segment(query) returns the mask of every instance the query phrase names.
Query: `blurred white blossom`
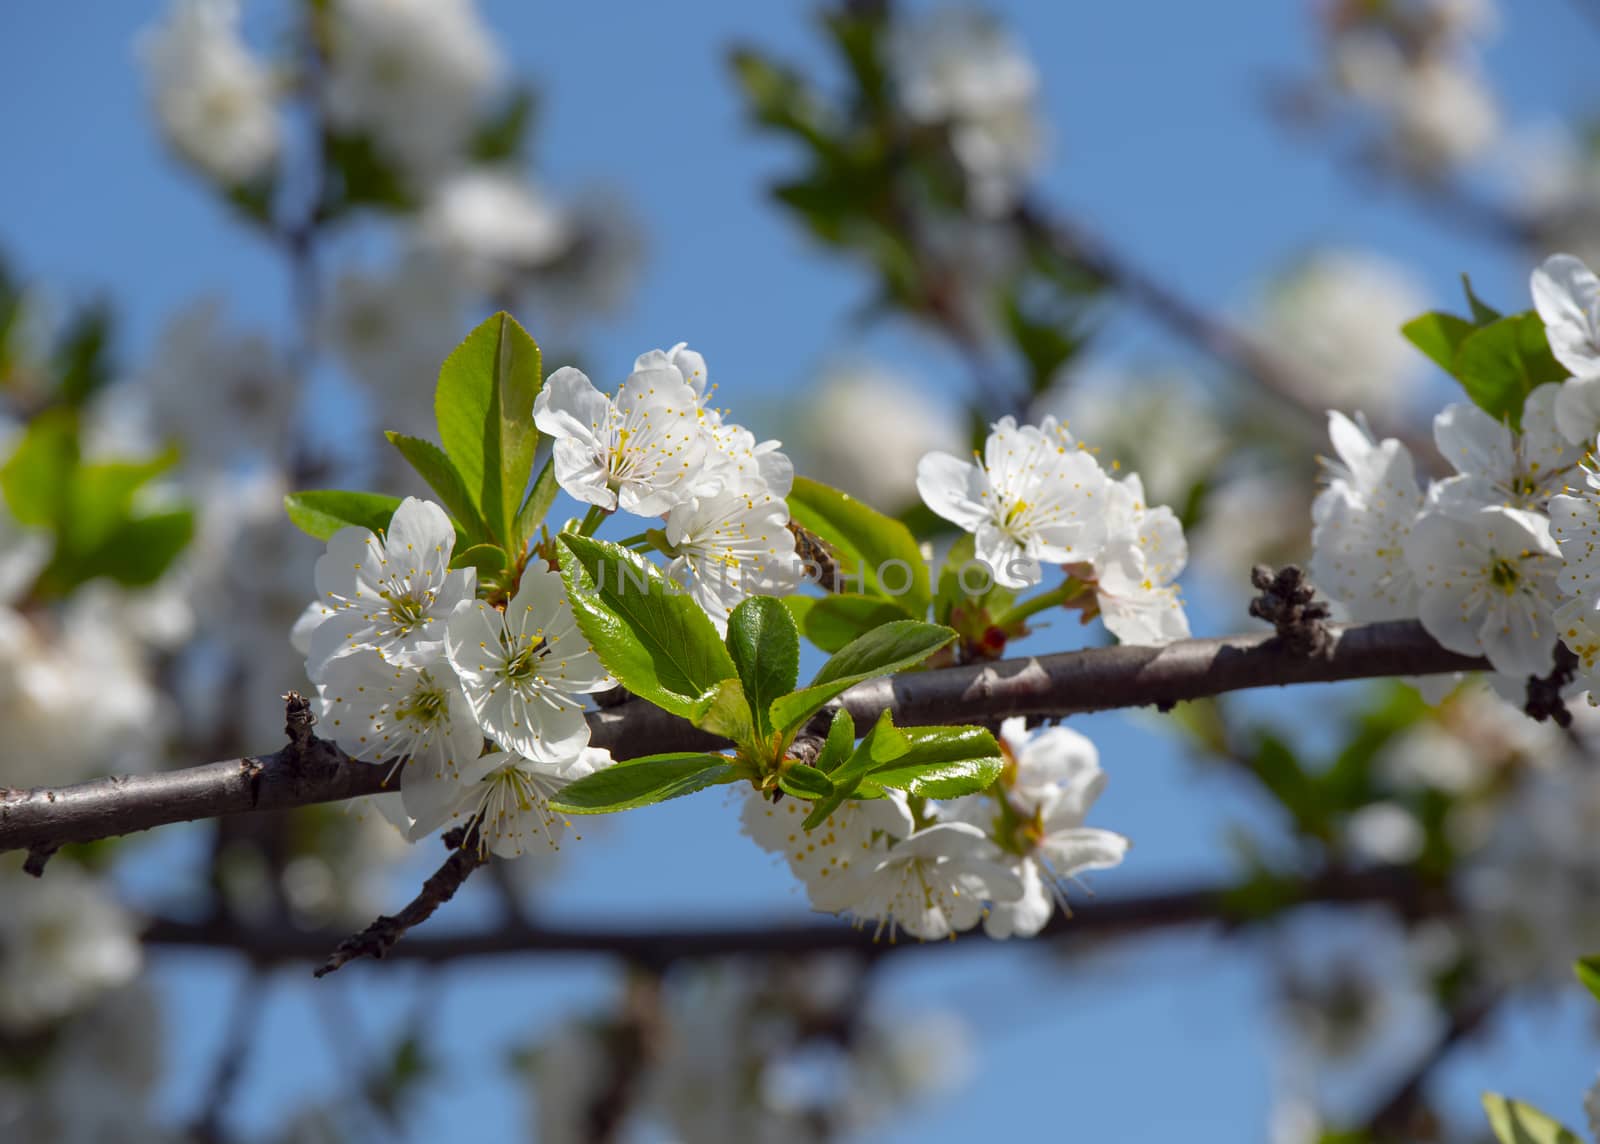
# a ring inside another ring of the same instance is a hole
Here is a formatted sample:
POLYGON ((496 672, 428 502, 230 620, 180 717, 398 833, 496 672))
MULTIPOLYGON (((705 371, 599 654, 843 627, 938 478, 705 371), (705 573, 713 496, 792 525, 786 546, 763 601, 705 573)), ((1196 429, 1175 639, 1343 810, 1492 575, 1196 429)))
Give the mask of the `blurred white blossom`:
POLYGON ((157 119, 171 144, 189 162, 228 188, 244 185, 267 173, 275 165, 281 145, 276 83, 269 70, 249 50, 239 35, 239 7, 235 0, 175 0, 164 23, 145 32, 139 46, 157 119))

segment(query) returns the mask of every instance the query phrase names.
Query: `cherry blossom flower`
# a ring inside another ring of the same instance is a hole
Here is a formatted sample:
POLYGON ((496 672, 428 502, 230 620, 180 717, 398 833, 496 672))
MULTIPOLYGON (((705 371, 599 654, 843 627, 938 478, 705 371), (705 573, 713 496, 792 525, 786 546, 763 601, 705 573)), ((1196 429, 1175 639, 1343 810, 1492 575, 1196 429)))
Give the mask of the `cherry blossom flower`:
POLYGON ((945 822, 926 827, 889 846, 883 841, 863 859, 857 858, 847 875, 825 886, 811 886, 813 906, 829 912, 849 912, 862 923, 875 924, 876 935, 901 929, 923 940, 940 939, 971 928, 981 919, 986 903, 1018 901, 1026 889, 1018 875, 1003 864, 1000 852, 982 829, 962 822, 945 822))
POLYGON ((789 516, 785 502, 769 492, 760 478, 752 478, 737 486, 675 506, 667 515, 665 531, 672 555, 667 574, 685 587, 724 633, 728 617, 742 600, 756 594, 782 596, 798 588, 800 565, 793 534, 786 528, 789 516))
POLYGON ((1394 439, 1376 441, 1362 419, 1353 421, 1339 412, 1329 413, 1330 434, 1339 460, 1323 462, 1330 482, 1314 501, 1312 578, 1327 595, 1341 603, 1356 621, 1377 621, 1415 615, 1417 592, 1405 554, 1405 542, 1423 505, 1423 495, 1415 480, 1413 459, 1403 443, 1394 439))
POLYGON ((654 366, 632 372, 613 399, 601 394, 582 372, 567 366, 550 376, 535 402, 533 419, 541 431, 554 437, 553 457, 559 486, 580 502, 648 517, 662 514, 705 488, 704 475, 708 444, 699 416, 698 395, 674 366, 654 366))
POLYGON ((1600 279, 1579 259, 1569 254, 1557 254, 1548 258, 1531 275, 1531 287, 1535 308, 1543 321, 1552 355, 1576 377, 1585 378, 1600 375, 1600 279))
POLYGON ((1497 671, 1523 676, 1548 674, 1553 663, 1556 632, 1553 612, 1558 600, 1556 581, 1560 565, 1560 549, 1551 535, 1549 521, 1536 513, 1500 506, 1487 506, 1468 514, 1424 513, 1415 524, 1406 545, 1407 560, 1420 589, 1419 616, 1426 630, 1447 649, 1469 655, 1485 655, 1497 671))
POLYGON ((611 679, 576 624, 560 575, 550 569, 531 567, 524 572, 519 588, 502 612, 481 600, 462 601, 450 615, 446 636, 447 656, 459 675, 470 707, 484 733, 506 750, 535 759, 570 760, 588 743, 589 730, 580 696, 609 688, 611 679))
POLYGON ((786 797, 775 803, 752 789, 742 808, 741 829, 766 851, 783 854, 792 873, 805 885, 809 897, 819 909, 837 908, 820 904, 831 900, 831 887, 851 874, 855 862, 877 862, 882 841, 907 837, 916 829, 904 794, 890 789, 882 799, 847 801, 809 832, 802 825, 812 806, 807 801, 786 797))
POLYGON ((239 5, 233 0, 177 0, 166 23, 144 34, 140 46, 157 118, 170 143, 189 162, 226 186, 244 185, 266 173, 276 163, 281 145, 281 130, 275 102, 276 86, 268 69, 251 54, 239 35, 239 5))
POLYGON ((1582 460, 1584 449, 1569 442, 1556 426, 1556 404, 1560 389, 1552 384, 1536 387, 1527 397, 1518 434, 1473 404, 1461 403, 1450 405, 1435 418, 1434 437, 1440 452, 1460 475, 1435 483, 1429 494, 1429 503, 1445 511, 1471 513, 1483 505, 1499 504, 1516 508, 1542 510, 1549 497, 1562 491, 1582 460))
POLYGON ((998 584, 1020 589, 1040 582, 1040 561, 1066 564, 1094 560, 1104 539, 1108 480, 1095 461, 1053 417, 1046 417, 1040 426, 1019 426, 1009 415, 997 422, 976 464, 945 453, 930 453, 919 462, 917 484, 921 497, 935 513, 974 534, 976 556, 990 566, 998 584))
POLYGON ((417 766, 408 768, 407 784, 418 769, 441 774, 455 771, 481 754, 484 740, 455 672, 441 661, 422 669, 398 667, 383 660, 375 651, 363 650, 329 660, 317 674, 319 726, 352 757, 366 761, 411 760, 417 766))
POLYGON ((540 840, 552 850, 558 849, 569 824, 549 807, 551 799, 569 783, 613 764, 608 751, 584 747, 573 757, 562 759, 535 759, 508 752, 492 752, 472 760, 456 774, 423 775, 415 782, 409 773, 401 792, 407 813, 414 819, 410 834, 415 840, 447 825, 459 825, 481 816, 478 834, 480 852, 511 859, 532 851, 540 840))
POLYGON ((473 598, 477 578, 474 569, 449 570, 455 535, 450 519, 439 505, 408 496, 396 510, 383 538, 364 528, 348 527, 335 532, 315 569, 316 594, 326 614, 309 639, 308 672, 319 672, 333 656, 370 646, 387 661, 398 666, 423 667, 438 661, 443 654, 446 619, 457 605, 473 598))
POLYGON ((1107 537, 1105 547, 1093 562, 1096 595, 1104 625, 1121 643, 1159 645, 1190 636, 1190 628, 1175 581, 1187 562, 1187 548, 1181 524, 1168 506, 1147 507, 1139 474, 1131 474, 1122 480, 1107 482, 1107 537))

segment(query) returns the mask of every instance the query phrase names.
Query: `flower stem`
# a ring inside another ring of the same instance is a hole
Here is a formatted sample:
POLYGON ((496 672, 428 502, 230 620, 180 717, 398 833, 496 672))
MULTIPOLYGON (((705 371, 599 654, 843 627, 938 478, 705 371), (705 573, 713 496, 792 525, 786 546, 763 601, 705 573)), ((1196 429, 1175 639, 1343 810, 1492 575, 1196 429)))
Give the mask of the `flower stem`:
POLYGON ((579 536, 591 537, 603 521, 614 511, 599 505, 591 505, 579 526, 579 536))
POLYGON ((1088 589, 1089 583, 1070 576, 1057 587, 1016 605, 994 620, 996 626, 1006 629, 1023 622, 1035 615, 1052 607, 1069 602, 1088 589))

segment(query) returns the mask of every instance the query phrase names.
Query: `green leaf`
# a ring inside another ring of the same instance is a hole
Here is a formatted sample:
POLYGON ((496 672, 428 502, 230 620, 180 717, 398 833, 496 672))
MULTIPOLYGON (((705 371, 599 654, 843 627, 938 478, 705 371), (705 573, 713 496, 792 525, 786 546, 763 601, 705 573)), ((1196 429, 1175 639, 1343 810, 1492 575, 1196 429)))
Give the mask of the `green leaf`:
POLYGON ((907 750, 886 765, 876 767, 865 777, 872 786, 900 788, 914 795, 943 799, 981 792, 989 787, 1001 774, 1006 763, 992 734, 984 728, 973 726, 908 727, 901 732, 907 744, 907 750))
POLYGON ((847 593, 820 598, 790 597, 792 612, 794 603, 804 601, 796 620, 807 639, 823 651, 835 653, 851 641, 885 623, 906 618, 906 613, 900 606, 875 596, 847 593))
POLYGON ((1484 1093, 1482 1102, 1491 1127, 1501 1144, 1583 1144, 1579 1137, 1532 1106, 1492 1093, 1484 1093))
POLYGON ((1520 417, 1526 397, 1537 385, 1563 380, 1568 372, 1555 361, 1549 349, 1543 322, 1535 313, 1527 312, 1498 320, 1473 332, 1457 348, 1454 373, 1471 399, 1497 420, 1508 421, 1514 429, 1520 428, 1520 417))
POLYGON ((507 553, 500 547, 490 544, 477 544, 454 552, 449 566, 453 569, 471 567, 477 570, 480 583, 500 577, 506 572, 509 566, 507 553))
POLYGON ((851 755, 855 741, 854 720, 847 710, 840 708, 835 713, 825 741, 815 760, 816 768, 825 773, 831 773, 851 755))
POLYGON ((476 502, 450 458, 432 442, 387 430, 386 437, 438 496, 443 506, 461 525, 466 539, 474 544, 490 535, 476 502))
POLYGON ((1600 1001, 1600 955, 1592 955, 1580 959, 1574 963, 1574 970, 1578 979, 1591 993, 1596 999, 1600 1001))
POLYGON ((743 686, 757 733, 764 737, 773 731, 768 707, 774 699, 793 690, 798 680, 799 662, 799 636, 789 612, 779 600, 769 597, 755 596, 742 601, 734 610, 729 621, 726 645, 743 686))
POLYGON ((828 796, 816 802, 802 825, 808 831, 823 822, 856 791, 869 771, 893 761, 909 748, 903 733, 893 725, 890 712, 885 710, 847 759, 828 774, 833 790, 828 796))
POLYGON ((1462 272, 1461 277, 1464 292, 1474 324, 1481 326, 1490 324, 1501 319, 1502 315, 1499 311, 1483 302, 1475 292, 1468 274, 1462 272))
POLYGON ((884 625, 851 642, 829 659, 808 687, 776 699, 771 706, 772 722, 777 729, 786 732, 797 727, 829 701, 855 684, 917 664, 956 638, 956 633, 947 628, 911 620, 899 620, 884 625))
POLYGON ((797 477, 787 500, 793 520, 835 547, 841 577, 845 583, 855 582, 866 593, 892 601, 907 617, 925 617, 931 595, 926 567, 919 546, 903 523, 883 514, 843 492, 803 477, 797 477))
POLYGON ((779 777, 779 787, 786 793, 794 797, 812 801, 828 798, 833 792, 833 785, 828 776, 818 769, 802 764, 794 763, 784 768, 779 777))
POLYGON ((493 538, 505 543, 514 538, 517 513, 530 477, 538 436, 532 420, 532 405, 542 385, 540 350, 524 329, 507 314, 501 311, 480 324, 443 363, 435 396, 435 411, 441 442, 493 538))
POLYGON ((568 533, 561 536, 560 566, 578 624, 608 671, 630 692, 675 714, 689 718, 699 711, 702 697, 722 680, 736 678, 737 670, 709 618, 694 601, 666 581, 659 568, 619 545, 568 533))
POLYGON ((720 735, 736 743, 753 755, 758 755, 757 739, 750 706, 741 682, 736 678, 721 681, 703 696, 688 717, 694 725, 713 734, 720 735))
POLYGON ((90 575, 104 575, 125 586, 138 587, 154 583, 169 567, 194 536, 194 516, 189 510, 178 510, 128 519, 107 536, 98 550, 84 555, 83 562, 90 575))
POLYGON ((1448 373, 1454 375, 1456 354, 1462 342, 1478 328, 1471 323, 1452 314, 1435 311, 1419 316, 1401 327, 1402 334, 1432 360, 1448 373))
POLYGON ((68 409, 53 409, 40 414, 32 420, 8 459, 0 467, 0 487, 11 514, 19 524, 31 527, 55 527, 65 517, 70 479, 79 458, 77 416, 68 409))
POLYGON ((70 406, 81 407, 112 380, 113 364, 108 360, 113 323, 110 307, 103 302, 94 302, 76 311, 59 337, 53 356, 55 370, 60 378, 60 395, 70 406))
POLYGON ((933 604, 935 622, 949 624, 957 606, 982 607, 997 613, 1009 608, 1015 600, 1015 592, 997 585, 988 566, 975 559, 975 537, 964 532, 954 543, 941 566, 933 604), (969 588, 976 590, 976 594, 969 593, 969 588))
POLYGON ((339 490, 306 490, 286 495, 284 502, 286 510, 292 522, 311 536, 325 540, 344 527, 360 527, 379 532, 387 529, 401 498, 385 494, 339 490))
POLYGON ((515 551, 523 551, 547 515, 559 489, 552 460, 547 462, 535 480, 517 514, 513 539, 515 551))
POLYGON ((575 814, 607 813, 650 805, 694 793, 709 786, 729 783, 739 778, 739 772, 727 756, 691 752, 654 755, 619 763, 581 778, 560 790, 549 805, 557 812, 575 814))
POLYGON ((79 467, 69 475, 66 490, 66 511, 58 526, 59 542, 72 551, 83 552, 102 544, 112 532, 133 515, 133 502, 138 491, 152 479, 176 464, 179 455, 175 449, 169 449, 162 454, 138 461, 124 462, 104 462, 79 467))
POLYGON ((478 163, 496 163, 520 157, 537 108, 536 93, 526 86, 518 86, 511 92, 509 97, 485 119, 479 123, 468 145, 468 152, 478 163))

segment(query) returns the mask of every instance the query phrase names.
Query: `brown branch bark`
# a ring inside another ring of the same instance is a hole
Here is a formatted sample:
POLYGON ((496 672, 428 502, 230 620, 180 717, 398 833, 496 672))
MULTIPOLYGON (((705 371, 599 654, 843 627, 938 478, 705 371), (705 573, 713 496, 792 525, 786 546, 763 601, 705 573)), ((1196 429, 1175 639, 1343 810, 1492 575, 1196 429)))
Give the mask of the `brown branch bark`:
MULTIPOLYGON (((600 954, 653 968, 695 958, 855 951, 869 957, 883 957, 911 949, 948 947, 950 942, 874 941, 871 933, 834 918, 813 921, 691 928, 643 929, 632 927, 551 927, 509 923, 491 932, 464 934, 425 933, 393 946, 387 957, 429 963, 493 956, 600 954)), ((1240 911, 1235 885, 1203 885, 1075 903, 1071 919, 1057 914, 1040 937, 1082 940, 1122 937, 1165 928, 1206 924, 1233 926, 1249 922, 1252 916, 1240 911)), ((322 960, 338 936, 283 927, 254 927, 223 919, 204 922, 161 919, 145 930, 144 941, 155 946, 224 948, 243 952, 261 964, 322 960)), ((1282 909, 1301 904, 1389 904, 1406 916, 1421 916, 1448 909, 1448 902, 1408 869, 1378 868, 1364 871, 1334 871, 1309 879, 1295 890, 1286 888, 1278 903, 1282 909)))
MULTIPOLYGON (((888 709, 902 725, 993 722, 1010 715, 1058 716, 1149 705, 1165 708, 1180 701, 1253 688, 1390 676, 1414 676, 1487 669, 1486 661, 1445 651, 1414 620, 1332 628, 1322 655, 1299 655, 1271 633, 1181 641, 1162 647, 1120 646, 909 673, 866 682, 846 692, 839 701, 862 727, 888 709)), ((290 743, 277 753, 140 776, 116 776, 61 788, 0 789, 0 851, 57 846, 145 830, 172 823, 348 799, 383 792, 388 766, 355 762, 332 744, 311 735, 306 701, 295 695, 290 701, 290 743)), ((717 749, 726 743, 655 707, 635 700, 589 714, 593 744, 623 759, 665 751, 717 749)))

